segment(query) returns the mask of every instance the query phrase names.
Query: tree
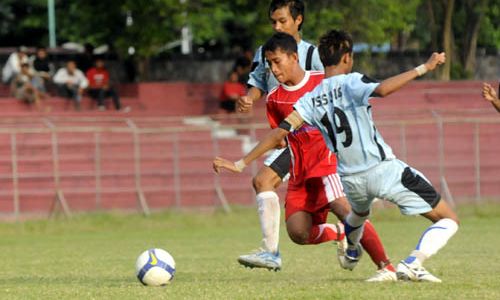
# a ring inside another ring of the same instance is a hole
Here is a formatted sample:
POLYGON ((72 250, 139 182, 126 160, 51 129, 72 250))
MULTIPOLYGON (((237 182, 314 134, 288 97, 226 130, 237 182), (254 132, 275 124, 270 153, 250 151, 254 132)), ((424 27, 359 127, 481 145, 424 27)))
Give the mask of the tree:
POLYGON ((480 26, 483 18, 487 9, 488 0, 482 0, 478 1, 472 0, 463 0, 464 11, 470 12, 466 16, 466 20, 465 33, 461 36, 463 37, 462 41, 463 49, 460 57, 461 61, 466 73, 473 74, 475 69, 476 61, 476 52, 480 26))
POLYGON ((478 46, 494 49, 500 48, 500 32, 499 28, 500 8, 498 1, 480 0, 443 0, 439 1, 428 0, 418 9, 422 14, 423 18, 416 23, 415 37, 420 40, 422 49, 428 48, 434 51, 447 51, 447 62, 438 74, 438 78, 444 80, 455 78, 469 78, 473 76, 475 67, 478 46))

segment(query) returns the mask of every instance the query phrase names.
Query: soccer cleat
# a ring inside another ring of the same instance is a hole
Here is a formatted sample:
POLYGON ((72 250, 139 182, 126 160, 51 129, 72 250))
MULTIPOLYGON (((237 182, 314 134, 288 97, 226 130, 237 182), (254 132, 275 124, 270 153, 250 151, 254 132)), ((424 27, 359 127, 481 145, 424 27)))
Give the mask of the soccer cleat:
POLYGON ((431 282, 439 283, 442 282, 441 280, 430 273, 422 266, 418 264, 409 264, 403 261, 398 264, 396 274, 398 279, 401 280, 408 281, 431 282))
POLYGON ((343 269, 352 270, 354 269, 362 255, 362 248, 360 244, 358 244, 357 249, 353 250, 348 249, 347 237, 337 243, 337 255, 338 261, 340 265, 343 269))
POLYGON ((242 265, 246 267, 253 268, 265 268, 271 270, 277 271, 281 270, 281 264, 282 266, 281 257, 279 252, 275 254, 261 249, 259 249, 253 253, 245 255, 238 256, 238 262, 242 265))
POLYGON ((396 274, 397 273, 390 270, 385 267, 386 268, 379 269, 375 275, 367 279, 366 282, 394 282, 398 279, 396 274))

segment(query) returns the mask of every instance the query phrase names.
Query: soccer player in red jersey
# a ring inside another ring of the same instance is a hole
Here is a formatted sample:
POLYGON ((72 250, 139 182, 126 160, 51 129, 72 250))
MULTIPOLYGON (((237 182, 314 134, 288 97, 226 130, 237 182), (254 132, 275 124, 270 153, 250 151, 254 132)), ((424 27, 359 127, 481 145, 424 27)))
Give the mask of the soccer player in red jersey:
MULTIPOLYGON (((344 237, 343 226, 326 223, 328 212, 333 212, 342 222, 350 211, 350 207, 345 196, 340 179, 336 172, 336 157, 327 147, 319 130, 310 126, 305 125, 298 130, 288 135, 287 142, 291 154, 290 179, 285 204, 285 214, 287 231, 292 241, 298 244, 317 244, 329 241, 341 241, 344 237)), ((293 106, 297 100, 320 84, 324 77, 324 73, 319 71, 303 71, 298 62, 297 45, 295 39, 291 35, 284 33, 277 33, 264 45, 263 49, 274 76, 282 84, 270 91, 267 97, 267 116, 272 128, 276 128, 293 110, 293 106)), ((361 243, 379 269, 376 274, 367 281, 396 281, 396 275, 395 270, 386 255, 379 237, 371 223, 367 222, 361 243)), ((217 157, 214 161, 214 168, 216 172, 225 169, 236 172, 241 172, 245 165, 240 162, 234 163, 217 157)), ((342 266, 352 270, 358 261, 349 260, 341 252, 339 258, 342 266)), ((339 247, 340 252, 344 251, 344 247, 339 247)), ((346 246, 343 242, 338 244, 346 246)))

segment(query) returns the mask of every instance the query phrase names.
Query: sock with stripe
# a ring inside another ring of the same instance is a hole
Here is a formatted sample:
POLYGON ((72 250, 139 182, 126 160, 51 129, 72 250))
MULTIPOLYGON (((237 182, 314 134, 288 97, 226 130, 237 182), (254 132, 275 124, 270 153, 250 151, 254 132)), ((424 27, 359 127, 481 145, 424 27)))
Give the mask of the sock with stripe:
POLYGON ((422 235, 415 249, 404 261, 409 264, 415 263, 416 264, 422 264, 425 260, 438 252, 441 248, 445 246, 449 239, 457 232, 458 228, 458 224, 451 219, 445 218, 435 223, 426 229, 422 235))
POLYGON ((309 235, 309 239, 308 244, 318 244, 330 241, 339 241, 343 239, 345 235, 344 232, 344 227, 341 223, 335 224, 323 223, 325 224, 313 225, 309 235))
POLYGON ((368 217, 369 216, 360 216, 351 211, 348 215, 345 220, 345 234, 347 238, 348 245, 348 249, 356 249, 357 243, 358 245, 363 234, 364 224, 368 217))

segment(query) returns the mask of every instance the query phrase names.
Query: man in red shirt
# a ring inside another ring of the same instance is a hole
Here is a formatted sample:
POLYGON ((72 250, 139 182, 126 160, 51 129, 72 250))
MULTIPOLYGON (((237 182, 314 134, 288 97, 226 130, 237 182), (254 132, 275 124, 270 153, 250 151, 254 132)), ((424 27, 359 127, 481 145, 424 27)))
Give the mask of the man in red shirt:
MULTIPOLYGON (((311 126, 305 125, 287 136, 287 143, 291 156, 290 177, 285 204, 285 215, 287 230, 290 237, 296 244, 315 244, 331 241, 338 241, 343 239, 344 232, 342 227, 326 223, 329 210, 344 222, 351 209, 345 196, 340 179, 337 173, 336 156, 327 147, 319 130, 311 126)), ((263 47, 266 58, 275 77, 281 84, 269 92, 267 99, 267 114, 269 122, 272 128, 276 128, 293 110, 293 106, 301 97, 321 83, 325 73, 317 71, 303 71, 298 62, 297 45, 295 40, 292 36, 285 33, 276 33, 263 47)), ((361 243, 378 268, 377 274, 367 280, 372 282, 389 281, 397 281, 395 270, 385 253, 383 246, 372 224, 368 220, 365 224, 363 237, 361 243)), ((246 164, 241 160, 235 163, 217 157, 214 161, 214 168, 217 173, 222 169, 227 169, 234 172, 241 172, 246 164)), ((343 268, 352 269, 358 261, 351 261, 341 254, 340 260, 343 268)))
POLYGON ((236 106, 236 101, 242 96, 246 95, 246 90, 245 86, 238 81, 238 73, 234 70, 229 74, 229 78, 224 82, 220 97, 220 108, 224 110, 229 113, 235 112, 236 106))
POLYGON ((120 99, 118 95, 112 87, 110 87, 109 80, 109 73, 105 67, 104 62, 102 58, 97 58, 95 62, 95 67, 89 69, 86 74, 87 79, 89 82, 88 92, 91 97, 97 101, 98 105, 98 109, 102 111, 107 110, 104 102, 105 98, 110 97, 112 98, 116 110, 121 110, 121 104, 120 99))

